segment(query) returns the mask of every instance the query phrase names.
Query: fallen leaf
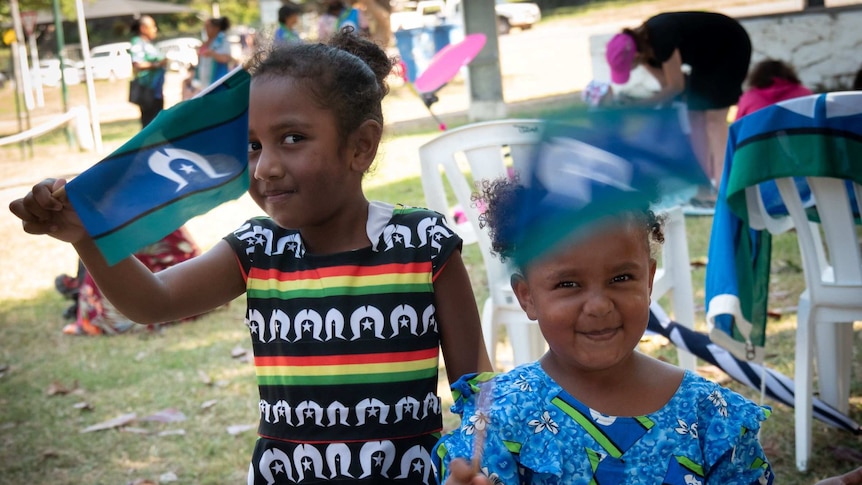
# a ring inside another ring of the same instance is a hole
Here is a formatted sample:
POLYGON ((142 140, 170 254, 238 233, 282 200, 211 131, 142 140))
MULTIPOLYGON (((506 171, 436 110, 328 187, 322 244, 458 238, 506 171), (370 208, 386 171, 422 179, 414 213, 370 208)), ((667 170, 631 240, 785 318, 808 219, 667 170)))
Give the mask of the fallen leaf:
POLYGON ((233 358, 237 358, 245 356, 247 351, 243 347, 240 346, 234 347, 231 352, 231 357, 233 358))
POLYGON ((242 425, 233 425, 227 427, 227 432, 231 435, 236 435, 243 432, 256 428, 256 425, 244 424, 242 425))
POLYGON ((178 422, 186 420, 186 416, 182 412, 172 408, 167 408, 140 419, 147 421, 152 421, 164 423, 178 422))
POLYGON ((76 389, 77 389, 78 384, 77 380, 73 382, 72 387, 67 387, 59 381, 55 381, 51 383, 46 391, 47 396, 62 395, 68 394, 76 389))
POLYGON ((218 401, 219 400, 213 399, 212 400, 208 400, 202 403, 201 405, 201 409, 207 409, 215 405, 218 401))
POLYGON ((165 430, 158 433, 158 436, 164 436, 181 435, 185 435, 186 433, 184 429, 175 429, 173 430, 165 430))
POLYGON ((89 403, 85 402, 78 402, 74 404, 73 403, 73 408, 78 409, 84 411, 90 411, 93 409, 91 405, 89 403))
POLYGON ((208 374, 201 370, 198 370, 198 375, 203 383, 206 385, 211 386, 213 382, 211 378, 208 374))
POLYGON ((58 452, 54 450, 46 450, 41 453, 42 459, 47 459, 56 458, 60 456, 58 452))
POLYGON ((120 428, 120 431, 125 432, 137 434, 149 434, 152 432, 149 430, 144 428, 128 426, 127 426, 120 428))
POLYGON ((131 482, 128 482, 128 485, 159 485, 158 483, 148 479, 138 479, 131 482))
POLYGON ((87 427, 80 432, 84 433, 109 429, 124 426, 132 422, 137 418, 136 413, 127 413, 129 414, 124 414, 110 420, 94 425, 87 427))

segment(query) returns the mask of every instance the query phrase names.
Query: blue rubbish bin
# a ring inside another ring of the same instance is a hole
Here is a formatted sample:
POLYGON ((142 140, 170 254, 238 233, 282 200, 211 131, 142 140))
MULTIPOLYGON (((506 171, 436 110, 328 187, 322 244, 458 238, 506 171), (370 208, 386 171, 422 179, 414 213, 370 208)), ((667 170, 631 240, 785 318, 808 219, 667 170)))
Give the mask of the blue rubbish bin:
POLYGON ((406 70, 406 75, 409 82, 413 83, 420 73, 424 71, 433 56, 451 42, 451 33, 456 25, 450 24, 443 24, 438 26, 399 30, 395 32, 396 44, 401 58, 406 70))

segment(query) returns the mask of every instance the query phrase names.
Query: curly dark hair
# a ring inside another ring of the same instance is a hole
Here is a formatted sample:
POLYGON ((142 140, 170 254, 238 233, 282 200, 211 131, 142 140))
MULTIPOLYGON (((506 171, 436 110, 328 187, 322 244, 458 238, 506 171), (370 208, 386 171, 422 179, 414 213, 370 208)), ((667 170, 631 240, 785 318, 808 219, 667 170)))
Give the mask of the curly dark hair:
MULTIPOLYGON (((513 238, 519 232, 517 227, 519 223, 518 214, 526 199, 527 188, 521 184, 517 176, 511 179, 506 177, 490 180, 480 180, 479 185, 479 192, 474 192, 471 197, 474 204, 484 205, 484 210, 479 217, 480 228, 487 228, 491 241, 492 253, 498 256, 501 261, 517 261, 516 255, 519 249, 517 243, 513 238)), ((662 244, 664 240, 663 225, 664 218, 647 208, 627 212, 616 216, 622 219, 630 219, 638 222, 643 228, 646 234, 648 243, 662 244)))
POLYGON ((305 85, 320 108, 330 110, 337 115, 339 134, 343 140, 365 121, 371 119, 383 125, 382 100, 389 90, 386 80, 395 62, 377 44, 354 33, 350 27, 337 32, 328 43, 295 43, 271 45, 262 48, 244 65, 254 79, 264 79, 274 77, 290 77, 305 85))

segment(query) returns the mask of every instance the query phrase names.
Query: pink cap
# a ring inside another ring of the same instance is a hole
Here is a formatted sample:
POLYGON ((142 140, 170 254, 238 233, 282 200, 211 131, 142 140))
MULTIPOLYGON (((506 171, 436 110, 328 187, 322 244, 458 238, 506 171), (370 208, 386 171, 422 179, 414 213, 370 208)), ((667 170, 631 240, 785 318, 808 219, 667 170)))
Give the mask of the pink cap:
POLYGON ((625 84, 629 79, 633 63, 637 53, 635 42, 633 38, 629 35, 624 33, 618 33, 609 41, 606 47, 606 58, 611 70, 611 79, 613 83, 620 84, 625 84))

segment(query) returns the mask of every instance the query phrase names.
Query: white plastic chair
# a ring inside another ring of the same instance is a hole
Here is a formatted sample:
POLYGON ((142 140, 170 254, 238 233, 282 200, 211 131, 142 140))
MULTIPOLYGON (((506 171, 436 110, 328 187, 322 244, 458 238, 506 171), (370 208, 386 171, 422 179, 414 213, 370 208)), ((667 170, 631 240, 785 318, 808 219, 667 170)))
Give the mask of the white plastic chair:
MULTIPOLYGON (((486 230, 479 228, 479 210, 471 203, 471 194, 477 189, 469 181, 463 170, 468 169, 473 180, 494 179, 507 176, 509 166, 518 173, 529 163, 534 146, 540 141, 542 122, 534 119, 508 119, 467 125, 443 133, 425 144, 419 150, 423 187, 428 207, 448 216, 454 203, 460 204, 467 218, 467 222, 454 227, 466 244, 477 242, 485 264, 489 295, 482 308, 482 322, 485 344, 492 362, 496 364, 496 347, 499 326, 505 326, 513 349, 514 366, 540 358, 546 349, 546 344, 535 322, 529 320, 517 301, 510 284, 511 269, 491 253, 491 242, 486 230), (443 176, 454 194, 454 202, 448 199, 443 176), (466 166, 462 168, 458 160, 466 160, 466 166)), ((656 300, 671 291, 674 316, 681 324, 692 327, 694 322, 694 305, 684 218, 682 211, 678 206, 667 211, 666 242, 663 248, 663 262, 655 277, 652 297, 656 300)), ((679 350, 680 366, 694 370, 696 358, 688 352, 679 350)))
MULTIPOLYGON (((750 228, 765 229, 776 234, 795 226, 802 259, 806 288, 799 298, 795 351, 795 399, 796 465, 801 472, 806 470, 812 447, 813 352, 816 347, 819 398, 844 413, 848 412, 853 345, 853 321, 862 320, 862 256, 846 180, 823 177, 807 177, 806 181, 811 189, 821 223, 810 222, 793 178, 775 179, 782 200, 790 216, 772 216, 764 210, 759 186, 746 187, 746 200, 750 228)), ((862 209, 862 185, 852 184, 858 206, 856 210, 862 209)))
POLYGON ((514 366, 539 358, 545 352, 545 342, 535 322, 528 319, 517 301, 510 284, 511 269, 491 253, 491 242, 486 230, 479 228, 479 212, 470 199, 476 188, 468 179, 459 163, 459 158, 465 159, 473 180, 491 180, 507 176, 509 167, 516 171, 527 163, 541 135, 541 121, 529 119, 510 119, 477 123, 449 130, 421 146, 419 150, 423 188, 428 208, 449 216, 454 203, 461 205, 468 222, 454 227, 466 244, 478 243, 486 271, 489 295, 482 308, 482 325, 486 347, 492 363, 496 363, 496 348, 499 326, 505 326, 513 351, 514 366), (444 175, 455 197, 455 202, 451 204, 444 185, 444 175))

